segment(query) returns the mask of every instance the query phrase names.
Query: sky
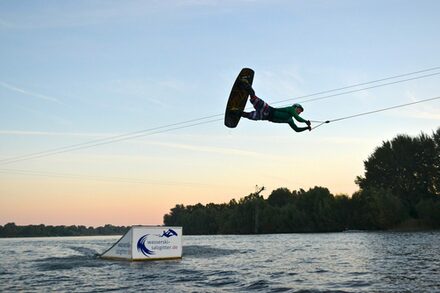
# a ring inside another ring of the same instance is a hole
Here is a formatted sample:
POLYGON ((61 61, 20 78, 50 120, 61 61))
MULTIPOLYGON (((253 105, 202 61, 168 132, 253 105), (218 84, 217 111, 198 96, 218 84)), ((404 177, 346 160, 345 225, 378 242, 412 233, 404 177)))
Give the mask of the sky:
POLYGON ((258 96, 275 107, 301 102, 305 110, 300 116, 313 121, 331 120, 440 96, 440 72, 439 1, 381 1, 197 0, 137 1, 55 0, 15 1, 0 0, 0 223, 98 226, 105 225, 162 224, 164 215, 177 204, 222 203, 241 198, 255 191, 257 186, 266 186, 265 198, 276 188, 284 187, 293 190, 326 187, 334 194, 352 195, 358 188, 354 179, 364 174, 363 163, 382 143, 400 134, 415 136, 424 133, 430 134, 440 126, 440 100, 433 101, 325 124, 309 132, 295 133, 288 125, 242 119, 236 129, 223 126, 223 114, 232 85, 241 68, 249 67, 255 70, 254 88, 258 96), (403 77, 318 95, 313 94, 424 70, 428 71, 403 77), (56 149, 56 153, 33 158, 27 155, 56 149), (137 137, 120 136, 118 141, 105 140, 113 137, 137 132, 137 137))

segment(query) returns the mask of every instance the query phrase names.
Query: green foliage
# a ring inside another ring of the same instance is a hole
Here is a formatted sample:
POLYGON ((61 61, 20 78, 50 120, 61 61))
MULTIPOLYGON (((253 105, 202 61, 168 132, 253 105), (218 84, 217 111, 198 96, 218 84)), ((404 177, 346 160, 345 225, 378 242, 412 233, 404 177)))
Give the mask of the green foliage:
POLYGON ((423 221, 429 225, 434 228, 440 228, 440 200, 438 199, 427 199, 419 202, 416 207, 418 213, 420 217, 423 221))
POLYGON ((356 214, 352 218, 354 221, 354 227, 361 229, 389 229, 404 221, 409 217, 406 209, 399 198, 393 195, 390 190, 371 188, 373 189, 364 189, 354 194, 352 198, 353 204, 353 210, 356 214))
POLYGON ((235 200, 227 204, 218 205, 210 204, 205 207, 201 205, 183 207, 179 205, 172 209, 169 215, 164 216, 164 225, 173 225, 184 226, 185 234, 242 234, 273 233, 342 231, 345 227, 339 213, 335 212, 336 203, 341 201, 340 197, 336 198, 326 188, 316 187, 307 191, 302 190, 292 192, 285 188, 276 189, 266 200, 258 193, 251 194, 239 200, 237 204, 235 200), (209 217, 202 213, 194 213, 194 209, 204 209, 211 211, 209 217), (179 209, 179 216, 175 211, 179 209), (209 225, 207 221, 212 221, 209 225), (200 223, 204 223, 202 228, 200 223))
POLYGON ((400 199, 402 204, 406 206, 412 217, 418 217, 416 206, 420 201, 440 195, 440 127, 431 137, 422 133, 417 137, 410 137, 406 135, 400 135, 390 141, 383 142, 382 146, 377 148, 371 156, 364 162, 365 170, 365 177, 357 177, 357 183, 362 190, 369 189, 379 189, 388 190, 400 199))
POLYGON ((129 227, 108 225, 101 227, 95 228, 91 227, 79 226, 54 226, 36 225, 18 226, 13 223, 9 223, 4 226, 0 226, 0 237, 37 237, 60 236, 85 236, 108 235, 120 235, 124 234, 128 231, 129 227))
POLYGON ((279 207, 284 206, 294 201, 294 195, 286 188, 279 188, 275 190, 269 195, 269 196, 267 200, 268 204, 275 207, 279 207))

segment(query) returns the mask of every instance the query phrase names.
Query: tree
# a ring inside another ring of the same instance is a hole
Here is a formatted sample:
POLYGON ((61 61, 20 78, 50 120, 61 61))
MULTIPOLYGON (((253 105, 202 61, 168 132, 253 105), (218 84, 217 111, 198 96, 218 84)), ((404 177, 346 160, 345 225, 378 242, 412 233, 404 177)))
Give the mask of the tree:
POLYGON ((181 204, 177 204, 174 208, 172 208, 169 214, 164 215, 164 224, 170 226, 177 226, 182 225, 182 218, 186 211, 186 210, 185 206, 181 204))
POLYGON ((339 230, 353 229, 352 223, 353 213, 352 205, 352 201, 350 197, 346 195, 338 195, 334 197, 334 211, 336 224, 339 230))
POLYGON ((279 188, 275 190, 269 195, 269 196, 267 200, 268 204, 275 207, 281 207, 286 205, 290 203, 294 200, 292 193, 286 188, 279 188))
POLYGON ((433 175, 434 191, 435 196, 440 196, 440 128, 438 128, 436 132, 434 132, 432 136, 435 144, 436 155, 433 162, 433 167, 435 171, 433 175))
POLYGON ((400 199, 392 194, 390 190, 374 188, 367 188, 369 189, 364 189, 354 194, 352 198, 354 214, 353 219, 355 226, 360 229, 388 229, 394 227, 408 218, 408 214, 400 199))
POLYGON ((431 199, 427 199, 419 202, 416 207, 418 213, 421 219, 423 220, 429 225, 435 228, 439 228, 440 226, 440 200, 431 199))
POLYGON ((334 206, 334 197, 327 188, 321 187, 315 187, 305 192, 303 189, 296 193, 295 200, 297 207, 304 215, 300 218, 303 223, 303 227, 299 227, 302 232, 323 231, 321 232, 339 230, 336 219, 336 216, 334 206))
POLYGON ((440 148, 438 143, 440 134, 440 128, 432 138, 423 133, 414 139, 406 135, 399 135, 391 141, 383 142, 382 146, 377 148, 371 156, 364 162, 365 172, 365 176, 357 178, 356 183, 363 189, 376 188, 384 190, 390 190, 392 194, 398 197, 409 210, 412 216, 416 216, 415 206, 422 199, 430 198, 435 195, 439 195, 440 185, 439 179, 440 165, 439 160, 440 152, 440 148))
POLYGON ((237 209, 238 215, 237 229, 238 233, 243 234, 254 234, 260 233, 261 210, 262 210, 265 204, 265 200, 263 198, 260 194, 264 189, 264 186, 260 190, 245 197, 239 200, 239 204, 237 209))

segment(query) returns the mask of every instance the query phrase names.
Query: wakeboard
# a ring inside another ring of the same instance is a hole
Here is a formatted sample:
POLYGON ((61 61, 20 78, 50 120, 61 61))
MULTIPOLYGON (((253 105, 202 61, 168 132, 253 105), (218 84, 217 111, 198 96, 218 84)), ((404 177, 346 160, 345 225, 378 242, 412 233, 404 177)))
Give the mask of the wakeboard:
POLYGON ((246 105, 249 94, 247 89, 243 85, 241 80, 246 79, 250 86, 252 84, 254 76, 254 71, 249 68, 243 68, 237 77, 231 90, 227 104, 225 113, 224 122, 225 126, 231 128, 235 128, 238 124, 240 120, 243 111, 246 105))

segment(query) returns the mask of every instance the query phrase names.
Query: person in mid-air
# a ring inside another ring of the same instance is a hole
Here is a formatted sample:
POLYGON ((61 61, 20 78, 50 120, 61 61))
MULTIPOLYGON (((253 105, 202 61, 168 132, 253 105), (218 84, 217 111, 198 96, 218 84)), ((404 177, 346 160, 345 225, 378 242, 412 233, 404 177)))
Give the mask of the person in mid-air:
POLYGON ((291 106, 280 108, 276 108, 272 107, 262 100, 255 95, 255 92, 251 86, 246 79, 242 79, 242 87, 247 90, 250 96, 250 101, 255 109, 255 111, 249 112, 242 112, 241 116, 251 120, 267 120, 271 122, 278 123, 285 123, 289 124, 292 129, 297 132, 301 132, 307 130, 311 131, 311 124, 309 120, 306 120, 299 116, 305 109, 299 104, 294 104, 291 106), (299 122, 305 123, 308 125, 305 127, 298 127, 294 122, 293 118, 299 122))

